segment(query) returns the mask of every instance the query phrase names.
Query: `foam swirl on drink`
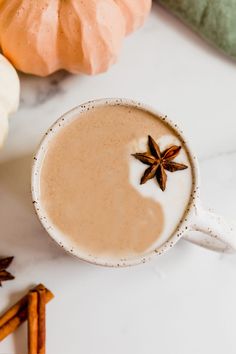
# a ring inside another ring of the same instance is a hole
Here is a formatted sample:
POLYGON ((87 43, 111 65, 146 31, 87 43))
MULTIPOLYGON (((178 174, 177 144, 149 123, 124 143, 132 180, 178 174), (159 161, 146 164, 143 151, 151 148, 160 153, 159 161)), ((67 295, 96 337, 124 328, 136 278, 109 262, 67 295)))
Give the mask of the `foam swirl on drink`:
POLYGON ((159 118, 148 112, 139 108, 120 105, 106 105, 93 108, 81 114, 58 131, 50 142, 42 165, 40 177, 40 197, 42 206, 46 214, 56 229, 69 240, 72 246, 78 248, 86 254, 107 259, 131 258, 144 254, 152 248, 160 245, 170 237, 178 226, 186 210, 190 199, 192 187, 192 170, 187 151, 183 147, 178 156, 178 162, 186 164, 189 168, 175 173, 166 172, 168 176, 166 190, 162 192, 155 178, 140 186, 140 179, 146 167, 130 155, 134 153, 147 150, 147 136, 150 135, 159 143, 161 151, 173 144, 182 145, 181 140, 173 130, 159 118))

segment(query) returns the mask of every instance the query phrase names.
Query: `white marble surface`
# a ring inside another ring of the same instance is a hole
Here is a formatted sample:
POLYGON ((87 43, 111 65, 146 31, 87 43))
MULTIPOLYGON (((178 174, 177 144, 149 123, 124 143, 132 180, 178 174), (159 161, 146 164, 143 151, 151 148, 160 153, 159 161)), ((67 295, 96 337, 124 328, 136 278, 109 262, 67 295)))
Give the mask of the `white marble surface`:
MULTIPOLYGON (((151 104, 174 119, 183 127, 200 159, 202 175, 202 197, 205 205, 235 219, 236 209, 236 65, 213 49, 162 9, 154 4, 152 13, 144 28, 127 38, 118 63, 107 73, 96 77, 74 76, 64 73, 59 73, 47 79, 43 79, 21 75, 22 92, 20 111, 11 118, 11 131, 5 148, 0 154, 0 246, 2 255, 16 255, 11 271, 16 275, 16 280, 5 284, 0 291, 0 311, 12 303, 32 284, 43 282, 55 293, 56 298, 48 307, 48 353, 119 354, 190 354, 236 354, 235 330, 236 308, 236 255, 223 255, 211 252, 183 241, 167 254, 144 265, 126 269, 105 269, 83 263, 67 255, 48 238, 32 211, 29 189, 29 180, 31 156, 43 133, 58 116, 67 110, 87 100, 107 96, 131 97, 151 104)), ((26 327, 22 326, 20 330, 0 344, 0 354, 26 354, 26 327)))

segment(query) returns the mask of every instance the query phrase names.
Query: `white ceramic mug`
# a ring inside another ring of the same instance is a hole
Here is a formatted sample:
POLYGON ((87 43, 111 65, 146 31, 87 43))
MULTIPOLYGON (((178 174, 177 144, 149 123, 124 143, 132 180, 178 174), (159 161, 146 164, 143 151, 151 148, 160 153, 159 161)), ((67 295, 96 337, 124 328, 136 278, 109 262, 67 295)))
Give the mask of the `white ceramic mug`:
POLYGON ((91 263, 107 266, 114 266, 118 267, 144 263, 155 255, 160 255, 172 248, 182 237, 194 243, 213 250, 231 253, 236 251, 236 225, 231 225, 222 217, 205 210, 202 206, 200 200, 199 167, 196 159, 184 137, 182 132, 173 122, 156 110, 144 104, 127 99, 103 99, 88 102, 77 107, 68 112, 58 119, 48 131, 42 141, 35 156, 32 171, 32 196, 34 205, 39 218, 42 224, 52 238, 62 247, 67 251, 81 259, 91 263), (60 234, 52 224, 43 209, 40 198, 40 173, 43 160, 48 148, 49 143, 57 132, 72 121, 89 108, 104 105, 116 105, 118 104, 127 105, 148 111, 153 114, 164 119, 166 123, 176 132, 189 154, 189 158, 192 166, 193 178, 193 190, 189 204, 183 219, 181 221, 175 233, 170 235, 167 241, 163 243, 160 247, 154 248, 147 253, 132 259, 121 259, 118 261, 108 261, 100 257, 95 257, 88 254, 86 255, 80 251, 79 247, 72 247, 67 237, 60 234))

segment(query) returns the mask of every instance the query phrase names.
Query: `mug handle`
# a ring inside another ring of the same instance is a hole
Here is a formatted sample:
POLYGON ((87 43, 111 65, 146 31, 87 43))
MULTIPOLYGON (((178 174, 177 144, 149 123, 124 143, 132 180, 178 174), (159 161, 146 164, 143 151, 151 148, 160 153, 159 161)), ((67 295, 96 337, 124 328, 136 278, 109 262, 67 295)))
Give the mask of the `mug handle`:
POLYGON ((184 234, 183 238, 193 243, 209 249, 215 251, 228 253, 232 253, 236 252, 236 225, 231 222, 226 221, 223 217, 213 213, 199 206, 194 217, 193 215, 192 223, 188 233, 184 234))

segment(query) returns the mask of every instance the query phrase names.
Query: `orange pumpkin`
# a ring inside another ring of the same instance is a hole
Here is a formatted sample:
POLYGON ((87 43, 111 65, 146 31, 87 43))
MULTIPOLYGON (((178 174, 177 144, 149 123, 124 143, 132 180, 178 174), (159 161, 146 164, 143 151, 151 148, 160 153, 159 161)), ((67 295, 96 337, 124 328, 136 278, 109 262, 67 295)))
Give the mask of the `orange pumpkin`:
POLYGON ((42 76, 48 75, 60 69, 65 69, 71 72, 93 74, 106 71, 116 60, 119 53, 124 36, 142 25, 151 7, 151 0, 39 0, 0 0, 0 45, 5 56, 9 58, 15 67, 24 72, 42 76))

